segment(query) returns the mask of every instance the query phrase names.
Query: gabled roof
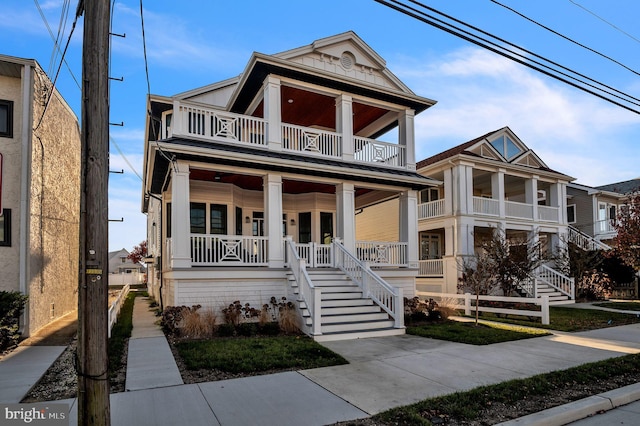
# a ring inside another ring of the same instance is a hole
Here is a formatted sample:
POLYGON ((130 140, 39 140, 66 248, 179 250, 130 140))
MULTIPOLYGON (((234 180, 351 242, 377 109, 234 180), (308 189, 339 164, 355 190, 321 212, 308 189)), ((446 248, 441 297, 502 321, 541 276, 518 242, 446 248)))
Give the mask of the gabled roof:
POLYGON ((636 191, 640 191, 640 178, 636 178, 630 180, 609 184, 595 187, 595 188, 603 191, 607 191, 614 192, 622 194, 628 194, 632 193, 636 191))
POLYGON ((489 132, 481 136, 420 161, 416 165, 416 169, 418 170, 445 160, 460 156, 474 157, 496 162, 531 168, 547 172, 564 175, 569 181, 574 179, 549 168, 537 154, 523 143, 507 125, 503 128, 489 132), (505 147, 507 143, 514 149, 514 152, 507 152, 496 148, 496 141, 500 141, 503 136, 505 139, 505 147))

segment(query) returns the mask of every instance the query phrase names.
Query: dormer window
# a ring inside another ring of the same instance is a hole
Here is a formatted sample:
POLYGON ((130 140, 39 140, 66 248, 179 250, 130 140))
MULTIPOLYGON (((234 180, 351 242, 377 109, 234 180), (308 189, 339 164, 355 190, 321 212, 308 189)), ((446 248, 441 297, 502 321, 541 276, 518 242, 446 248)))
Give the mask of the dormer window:
POLYGON ((506 159, 509 160, 520 154, 523 151, 507 136, 503 135, 491 141, 491 145, 506 159))

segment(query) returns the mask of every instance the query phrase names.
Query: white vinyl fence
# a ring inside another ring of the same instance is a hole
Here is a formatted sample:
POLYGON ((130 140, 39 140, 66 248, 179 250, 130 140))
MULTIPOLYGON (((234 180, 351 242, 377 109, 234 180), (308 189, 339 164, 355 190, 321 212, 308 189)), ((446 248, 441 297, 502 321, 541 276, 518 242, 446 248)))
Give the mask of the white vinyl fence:
POLYGON ((109 326, 108 329, 108 337, 111 338, 111 332, 112 328, 116 322, 118 315, 123 304, 130 290, 130 286, 126 285, 121 291, 117 298, 111 305, 109 308, 108 315, 109 326))
MULTIPOLYGON (((546 294, 540 298, 507 297, 501 296, 491 296, 479 295, 479 301, 490 301, 505 302, 521 304, 530 304, 534 306, 540 306, 540 310, 528 310, 479 306, 479 312, 487 312, 503 314, 521 315, 531 317, 540 317, 543 325, 550 325, 549 308, 549 299, 546 294)), ((458 302, 458 306, 465 309, 465 315, 471 315, 471 311, 475 311, 475 304, 471 304, 476 301, 476 296, 469 293, 461 294, 457 294, 430 292, 421 292, 415 292, 418 297, 432 298, 437 301, 444 299, 454 299, 458 302)))

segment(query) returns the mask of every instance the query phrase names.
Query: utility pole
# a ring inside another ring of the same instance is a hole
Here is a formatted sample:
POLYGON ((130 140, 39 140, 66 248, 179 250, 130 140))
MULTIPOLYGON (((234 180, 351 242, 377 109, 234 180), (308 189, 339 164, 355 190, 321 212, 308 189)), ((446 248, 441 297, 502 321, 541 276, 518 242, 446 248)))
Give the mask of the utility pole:
POLYGON ((84 24, 82 71, 81 200, 80 233, 80 263, 78 307, 78 425, 110 426, 108 355, 108 241, 109 111, 108 66, 110 10, 109 0, 80 0, 77 13, 85 15, 84 24))

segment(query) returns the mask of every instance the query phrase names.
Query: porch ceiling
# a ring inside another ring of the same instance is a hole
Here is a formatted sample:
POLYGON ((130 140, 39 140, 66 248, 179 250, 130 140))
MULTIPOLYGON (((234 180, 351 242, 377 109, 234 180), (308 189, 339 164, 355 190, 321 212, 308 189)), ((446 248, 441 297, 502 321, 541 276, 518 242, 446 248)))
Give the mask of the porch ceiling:
MULTIPOLYGON (((189 176, 190 180, 226 183, 232 184, 242 189, 249 190, 262 191, 263 187, 263 179, 259 176, 227 173, 198 169, 191 169, 189 176)), ((289 194, 320 193, 335 194, 335 185, 284 179, 283 182, 283 192, 289 194)), ((371 191, 365 188, 356 188, 356 196, 362 195, 371 191)))
MULTIPOLYGON (((335 131, 336 127, 336 98, 329 96, 284 85, 281 88, 281 106, 282 122, 308 127, 313 127, 335 131)), ((384 116, 388 111, 381 108, 354 102, 352 106, 353 110, 353 118, 354 134, 357 134, 372 123, 384 116)), ((264 117, 264 100, 262 100, 252 115, 258 117, 264 117)), ((372 135, 361 135, 367 137, 372 135)))

